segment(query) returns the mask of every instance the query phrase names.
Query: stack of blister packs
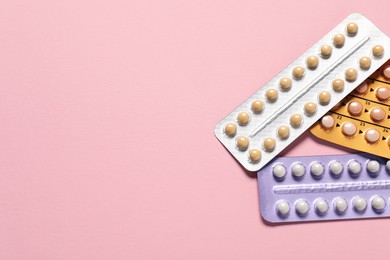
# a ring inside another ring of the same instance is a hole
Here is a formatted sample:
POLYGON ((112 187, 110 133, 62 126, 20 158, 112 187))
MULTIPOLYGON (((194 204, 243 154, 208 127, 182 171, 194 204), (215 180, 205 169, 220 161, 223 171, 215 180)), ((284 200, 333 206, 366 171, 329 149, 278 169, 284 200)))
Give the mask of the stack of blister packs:
POLYGON ((381 217, 390 216, 390 127, 390 39, 361 14, 352 14, 321 39, 295 61, 289 65, 258 91, 218 123, 215 129, 215 135, 244 168, 250 171, 257 171, 261 214, 265 220, 271 223, 381 217), (308 129, 318 138, 367 153, 339 155, 276 158, 277 155, 308 129))

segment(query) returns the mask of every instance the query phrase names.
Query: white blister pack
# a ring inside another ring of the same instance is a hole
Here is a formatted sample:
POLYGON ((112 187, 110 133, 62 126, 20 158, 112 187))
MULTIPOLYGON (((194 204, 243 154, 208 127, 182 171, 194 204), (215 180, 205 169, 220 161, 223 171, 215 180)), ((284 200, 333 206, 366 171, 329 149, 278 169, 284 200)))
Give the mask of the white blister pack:
POLYGON ((330 32, 296 60, 283 70, 258 91, 217 124, 214 131, 217 138, 242 165, 249 171, 257 171, 264 166, 341 100, 374 72, 390 58, 390 39, 365 17, 361 14, 357 13, 350 15, 330 32))

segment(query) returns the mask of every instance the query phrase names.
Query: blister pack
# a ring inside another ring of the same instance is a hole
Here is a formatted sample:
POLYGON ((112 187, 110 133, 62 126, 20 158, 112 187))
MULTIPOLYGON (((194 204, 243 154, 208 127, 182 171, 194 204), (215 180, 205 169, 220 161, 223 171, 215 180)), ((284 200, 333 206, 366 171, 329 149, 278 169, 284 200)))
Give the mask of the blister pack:
POLYGON ((335 220, 384 217, 390 216, 390 160, 367 154, 347 154, 343 155, 294 157, 283 157, 277 158, 258 172, 258 183, 261 214, 265 220, 272 223, 335 220))
POLYGON ((390 58, 390 51, 384 49, 390 45, 389 38, 361 14, 352 14, 343 21, 295 61, 289 65, 258 91, 217 124, 214 131, 217 138, 242 165, 249 171, 258 171, 326 113, 390 58))
POLYGON ((309 130, 319 138, 350 148, 385 157, 390 159, 390 61, 388 61, 337 105, 333 108, 309 130))

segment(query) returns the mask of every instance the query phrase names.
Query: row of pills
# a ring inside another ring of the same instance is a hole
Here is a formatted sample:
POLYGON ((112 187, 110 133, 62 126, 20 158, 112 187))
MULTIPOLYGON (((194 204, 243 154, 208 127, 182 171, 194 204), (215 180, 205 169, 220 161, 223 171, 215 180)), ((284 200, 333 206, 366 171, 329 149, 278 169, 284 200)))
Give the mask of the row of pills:
MULTIPOLYGON (((387 87, 381 86, 375 90, 375 95, 378 100, 383 102, 384 101, 388 101, 390 98, 390 89, 387 87)), ((357 87, 352 93, 360 96, 366 95, 369 90, 369 86, 367 82, 368 81, 365 81, 357 87)), ((390 74, 390 69, 389 72, 390 74)))

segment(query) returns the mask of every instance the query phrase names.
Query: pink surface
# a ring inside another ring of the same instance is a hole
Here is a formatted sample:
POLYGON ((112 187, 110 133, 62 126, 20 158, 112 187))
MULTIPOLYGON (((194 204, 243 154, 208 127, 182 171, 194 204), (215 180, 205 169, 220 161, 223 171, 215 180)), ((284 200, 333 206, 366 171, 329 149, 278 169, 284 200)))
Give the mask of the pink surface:
MULTIPOLYGON (((348 4, 343 1, 180 1, 75 1, 4 1, 0 3, 1 46, 0 51, 0 260, 17 259, 209 259, 339 259, 388 258, 388 239, 389 219, 268 226, 259 218, 256 178, 244 171, 213 136, 213 125, 352 12, 363 12, 386 33, 390 34, 388 15, 390 5, 388 1, 362 1, 348 4)), ((317 142, 307 135, 288 150, 287 155, 328 154, 346 152, 317 142)))

